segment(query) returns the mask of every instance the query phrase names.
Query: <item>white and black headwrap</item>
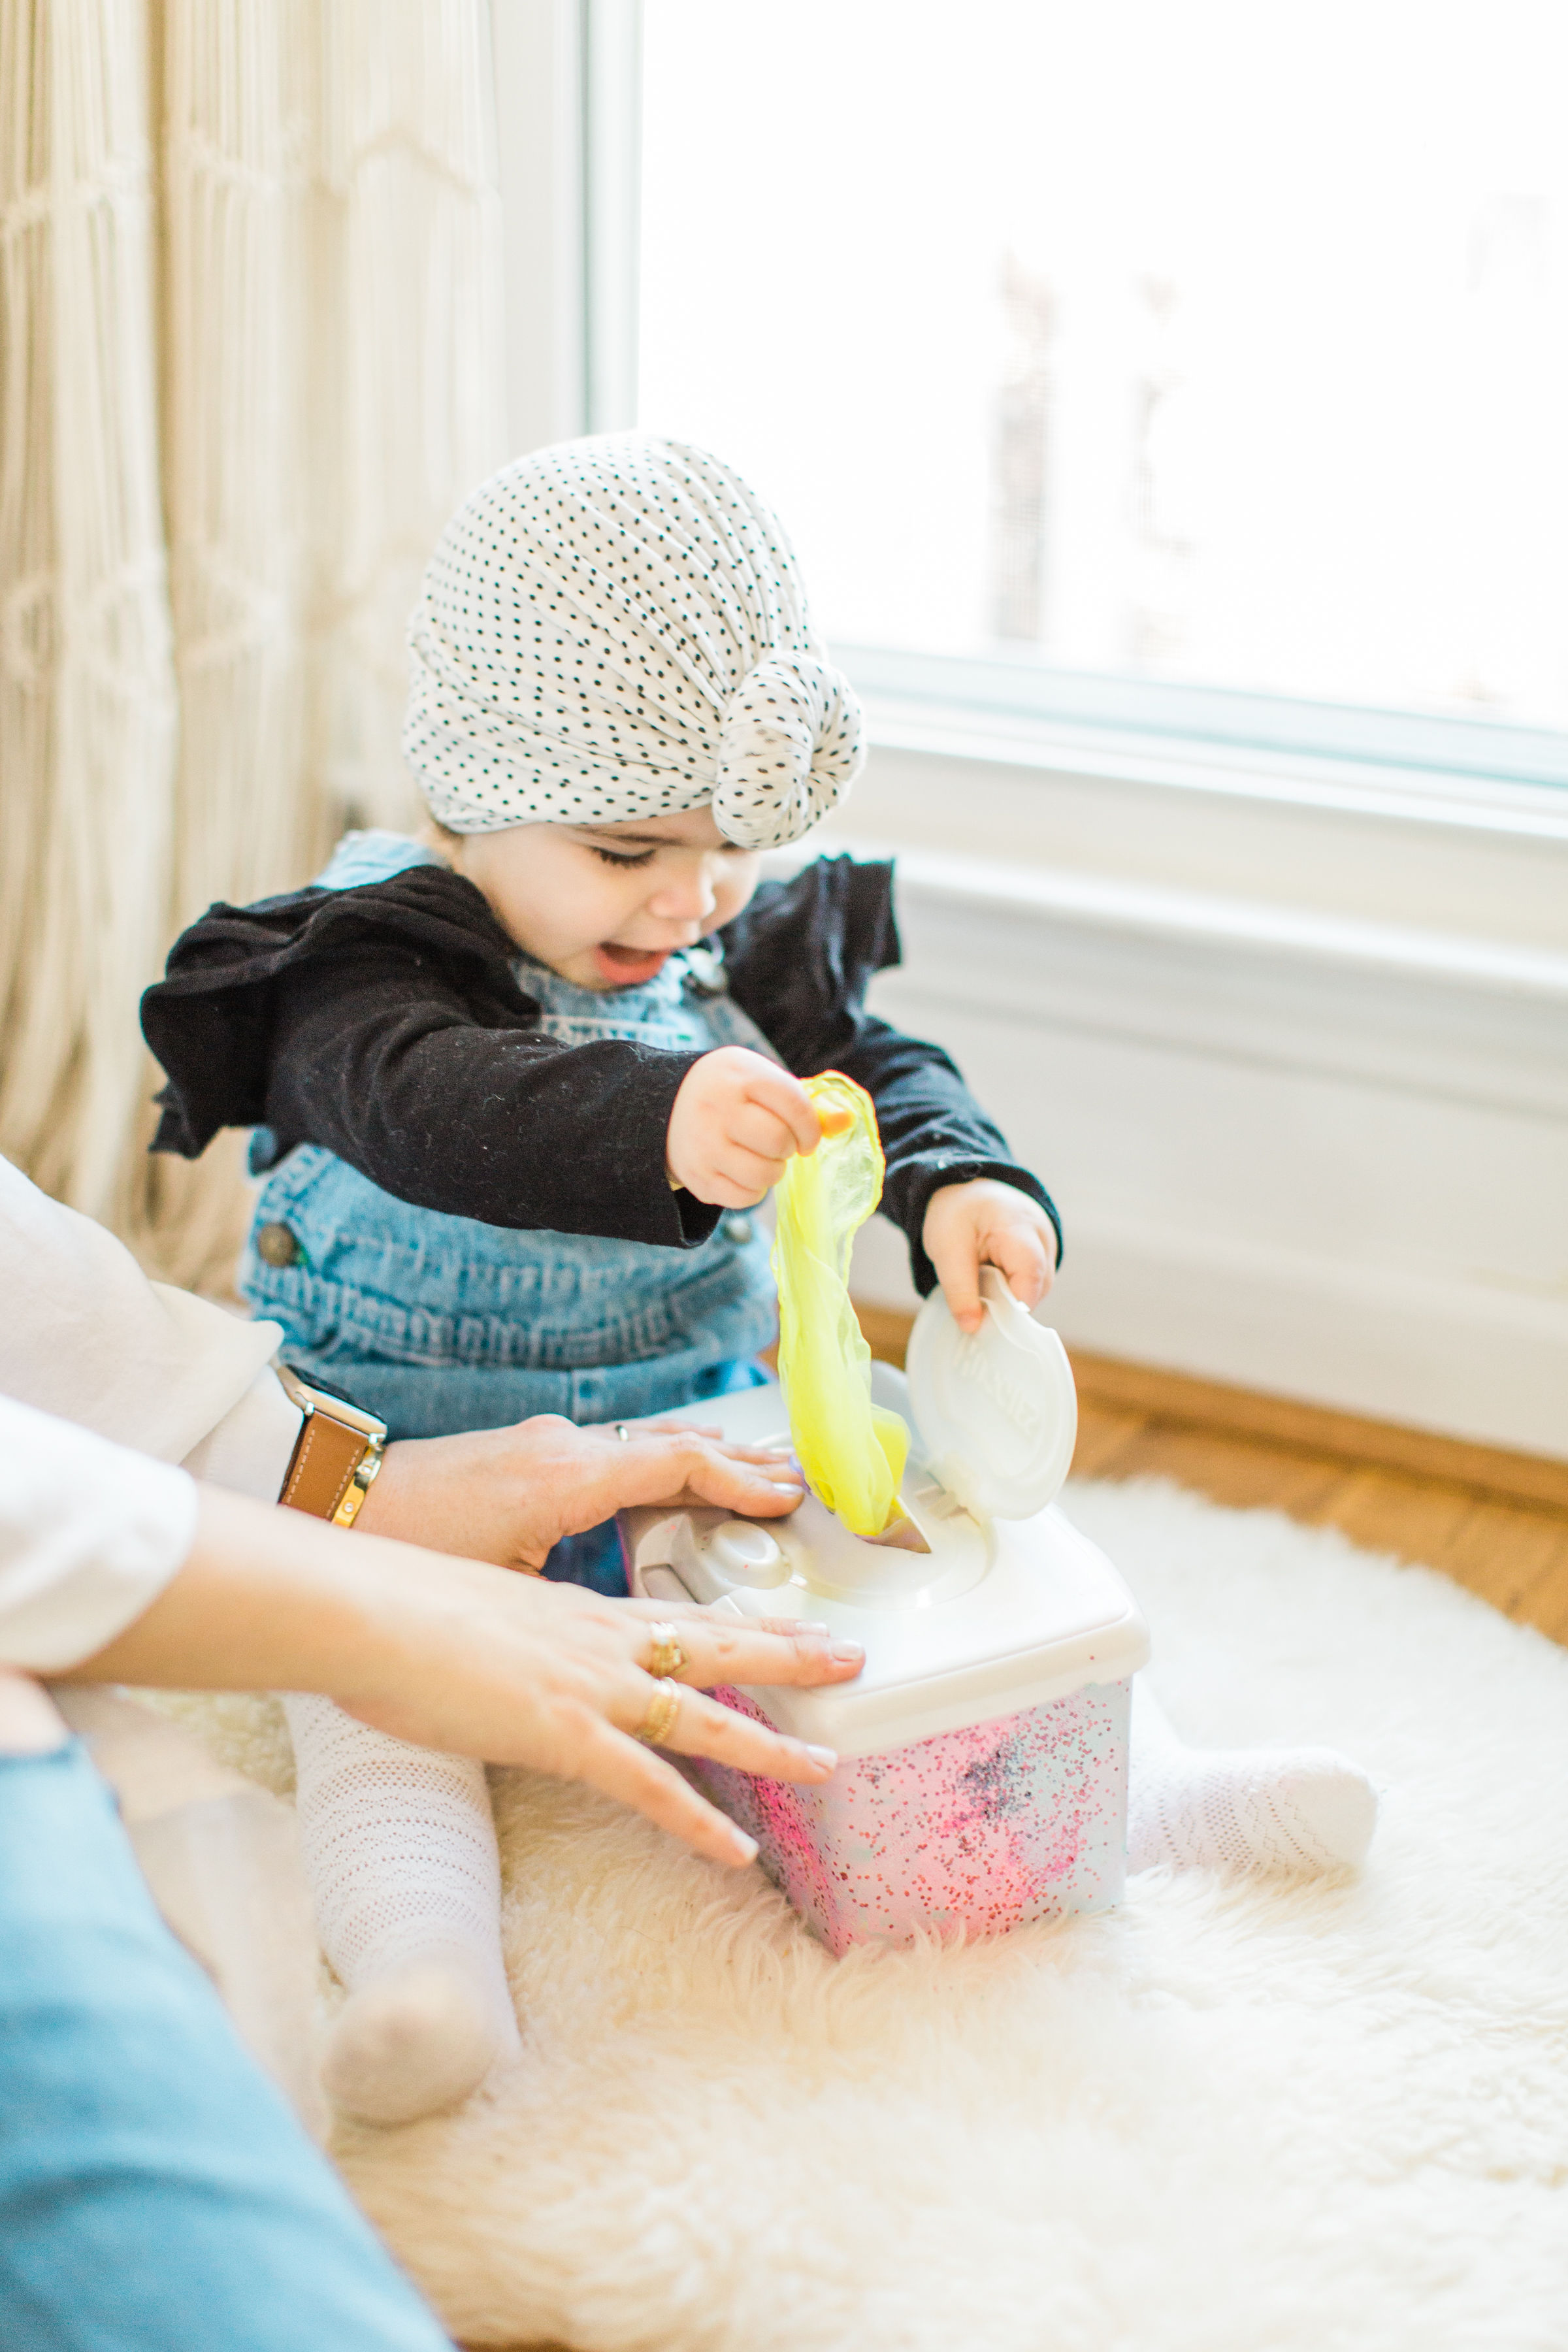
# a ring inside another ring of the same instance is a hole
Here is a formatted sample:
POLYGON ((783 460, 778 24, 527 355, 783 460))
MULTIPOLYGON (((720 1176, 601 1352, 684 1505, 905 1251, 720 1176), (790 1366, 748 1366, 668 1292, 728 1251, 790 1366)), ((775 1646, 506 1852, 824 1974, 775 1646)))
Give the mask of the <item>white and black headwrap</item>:
POLYGON ((607 823, 711 804, 721 833, 745 847, 774 847, 800 837, 838 801, 864 762, 862 716, 853 690, 814 638, 794 553, 774 515, 729 467, 691 445, 636 435, 594 437, 548 447, 505 467, 473 494, 446 530, 429 563, 410 628, 413 680, 404 748, 434 816, 453 831, 471 834, 530 822, 607 823))

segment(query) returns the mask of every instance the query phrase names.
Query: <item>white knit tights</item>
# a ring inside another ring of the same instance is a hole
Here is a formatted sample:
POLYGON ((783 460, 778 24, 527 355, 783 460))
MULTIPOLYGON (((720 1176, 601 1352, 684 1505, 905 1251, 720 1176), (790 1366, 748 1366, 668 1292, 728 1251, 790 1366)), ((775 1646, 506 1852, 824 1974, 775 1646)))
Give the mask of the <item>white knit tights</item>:
POLYGON ((1311 1873, 1358 1864, 1367 1851, 1377 1818, 1377 1795, 1364 1772, 1339 1752, 1324 1748, 1225 1750, 1188 1748, 1177 1737, 1140 1675, 1133 1680, 1129 1767, 1128 1857, 1132 1872, 1157 1866, 1207 1866, 1233 1872, 1311 1873))
POLYGON ((521 2054, 500 1946, 499 1855, 484 1769, 477 1762, 410 1746, 360 1723, 325 1698, 294 1694, 284 1701, 296 1757, 301 1845, 323 1948, 350 1996, 337 2020, 323 2069, 324 2086, 341 2109, 378 2123, 404 2122, 467 2095, 494 2063, 521 2054))

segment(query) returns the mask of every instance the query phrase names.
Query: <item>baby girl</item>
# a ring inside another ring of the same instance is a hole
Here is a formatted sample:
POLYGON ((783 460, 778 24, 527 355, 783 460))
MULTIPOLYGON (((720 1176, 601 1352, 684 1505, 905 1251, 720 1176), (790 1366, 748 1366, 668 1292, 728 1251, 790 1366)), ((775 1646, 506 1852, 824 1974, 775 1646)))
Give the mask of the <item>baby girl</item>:
MULTIPOLYGON (((874 1100, 889 1163, 883 1211, 905 1230, 920 1289, 940 1283, 961 1324, 976 1327, 980 1265, 994 1265, 1030 1307, 1049 1288, 1060 1244, 1056 1211, 937 1046, 908 1037, 866 1011, 868 981, 899 959, 889 866, 834 856, 764 882, 761 854, 797 841, 842 800, 864 758, 858 706, 813 635, 793 554, 774 516, 729 467, 695 447, 630 436, 568 444, 518 461, 479 488, 452 521, 433 557, 412 625, 413 684, 405 749, 431 817, 423 835, 351 834, 314 887, 247 909, 215 908, 180 940, 142 1017, 170 1080, 156 1148, 197 1154, 222 1125, 254 1126, 253 1165, 266 1175, 241 1279, 253 1307, 283 1325, 287 1360, 413 1437, 493 1426, 538 1412, 603 1423, 668 1411, 764 1379, 753 1359, 774 1334, 766 1236, 751 1212, 821 1130, 801 1079, 830 1066, 858 1080, 874 1100)), ((290 1698, 302 1828, 327 1953, 350 1992, 328 2056, 328 2087, 354 2113, 395 2120, 461 2095, 519 2044, 501 1959, 495 1841, 482 1771, 400 1746, 317 1699, 290 1698)), ((1322 1753, 1192 1759, 1141 1702, 1134 1749, 1134 1863, 1188 1858, 1318 1868, 1358 1858, 1371 1832, 1371 1792, 1355 1769, 1322 1753)), ((622 1591, 619 1549, 611 1527, 557 1548, 545 1572, 622 1591)))

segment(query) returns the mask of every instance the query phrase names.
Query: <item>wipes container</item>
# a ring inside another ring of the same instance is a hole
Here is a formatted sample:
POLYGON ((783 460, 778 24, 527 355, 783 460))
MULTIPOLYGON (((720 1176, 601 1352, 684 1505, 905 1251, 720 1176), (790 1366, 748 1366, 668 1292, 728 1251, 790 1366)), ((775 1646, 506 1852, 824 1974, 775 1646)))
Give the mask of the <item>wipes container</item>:
MULTIPOLYGON (((691 1599, 733 1617, 817 1619, 866 1648, 863 1675, 835 1688, 721 1690, 716 1696, 791 1736, 836 1748, 840 1764, 829 1782, 806 1789, 695 1760, 704 1790, 758 1842, 763 1864, 835 1954, 866 1939, 906 1943, 922 1928, 979 1937, 1117 1902, 1124 1885, 1129 1678, 1148 1660, 1146 1627, 1112 1565, 1052 1505, 1072 1459, 1077 1401, 1065 1349, 986 1268, 983 1328, 963 1336, 938 1292, 924 1304, 910 1338, 908 1378, 876 1365, 875 1393, 911 1423, 911 1450, 900 1493, 907 1517, 876 1541, 855 1538, 811 1495, 784 1520, 746 1521, 712 1509, 630 1510, 620 1521, 631 1591, 649 1600, 691 1599)), ((720 1425, 733 1442, 788 1444, 783 1392, 769 1387, 703 1402, 680 1418, 720 1425)))

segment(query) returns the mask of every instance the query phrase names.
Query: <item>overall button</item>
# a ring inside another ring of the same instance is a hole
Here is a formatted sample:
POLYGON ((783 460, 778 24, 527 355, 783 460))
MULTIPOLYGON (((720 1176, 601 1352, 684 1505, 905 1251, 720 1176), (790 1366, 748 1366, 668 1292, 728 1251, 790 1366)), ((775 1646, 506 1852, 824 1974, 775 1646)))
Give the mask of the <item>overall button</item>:
POLYGON ((743 1215, 733 1215, 724 1220, 722 1229, 725 1238, 736 1245, 742 1245, 750 1242, 753 1234, 753 1223, 750 1217, 743 1215))
POLYGON ((258 1254, 266 1264, 276 1268, 286 1268, 299 1262, 303 1254, 298 1238, 289 1225, 279 1223, 269 1223, 261 1226, 256 1234, 255 1244, 258 1254))

